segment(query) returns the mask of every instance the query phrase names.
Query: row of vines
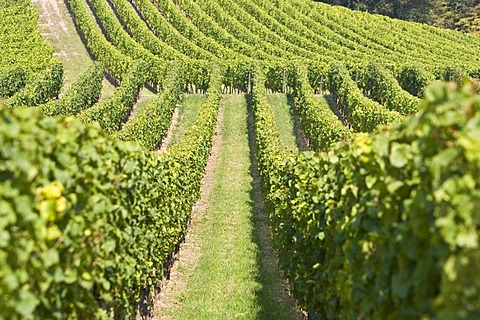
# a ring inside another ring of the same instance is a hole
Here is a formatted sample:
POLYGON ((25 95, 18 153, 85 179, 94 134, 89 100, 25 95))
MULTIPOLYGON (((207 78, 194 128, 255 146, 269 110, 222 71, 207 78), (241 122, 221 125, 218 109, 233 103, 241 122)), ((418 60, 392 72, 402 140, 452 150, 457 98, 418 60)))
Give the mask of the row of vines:
POLYGON ((27 0, 0 0, 0 145, 0 261, 0 318, 135 318, 141 302, 155 290, 183 236, 200 189, 200 181, 209 154, 222 92, 246 92, 252 95, 260 175, 281 266, 300 305, 315 319, 421 318, 468 319, 480 317, 480 285, 475 274, 479 266, 480 184, 480 103, 478 89, 470 82, 459 86, 463 79, 480 77, 479 37, 303 1, 163 0, 66 0, 67 7, 91 55, 97 60, 66 92, 62 92, 64 67, 52 57, 53 49, 45 44, 37 29, 38 14, 27 0), (265 93, 269 91, 290 92, 312 152, 293 153, 283 146, 265 93), (155 151, 169 128, 172 115, 183 92, 206 92, 208 98, 185 137, 160 155, 155 151), (130 114, 144 85, 159 93, 134 115, 130 114), (118 84, 112 97, 99 101, 105 72, 118 84), (340 120, 326 103, 316 100, 314 91, 329 93, 341 113, 340 120), (450 80, 459 83, 439 83, 425 89, 433 80, 450 80))
MULTIPOLYGON (((264 85, 265 79, 261 73, 256 75, 253 96, 258 144, 259 166, 276 246, 280 257, 280 263, 290 283, 293 294, 314 319, 407 318, 475 319, 480 313, 480 286, 475 275, 480 262, 478 230, 480 219, 479 168, 479 149, 480 99, 471 83, 461 86, 439 83, 426 90, 424 100, 419 106, 419 114, 408 121, 384 128, 373 134, 356 133, 349 136, 349 142, 321 143, 323 152, 289 153, 280 140, 273 120, 271 106, 266 102, 264 85)), ((338 120, 321 117, 318 124, 326 137, 333 137, 330 141, 339 141, 338 120)), ((305 117, 309 122, 314 121, 307 113, 305 117)), ((300 90, 302 77, 298 77, 300 90)))

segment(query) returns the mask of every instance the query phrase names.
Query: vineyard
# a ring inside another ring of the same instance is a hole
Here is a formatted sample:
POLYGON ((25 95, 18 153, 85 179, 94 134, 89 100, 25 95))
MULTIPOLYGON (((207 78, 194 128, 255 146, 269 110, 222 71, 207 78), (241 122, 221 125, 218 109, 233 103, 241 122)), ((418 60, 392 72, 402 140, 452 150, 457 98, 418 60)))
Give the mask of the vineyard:
MULTIPOLYGON (((79 37, 87 51, 89 64, 76 78, 71 74, 77 60, 66 63, 39 30, 39 8, 28 0, 0 0, 0 258, 0 319, 121 319, 148 318, 156 312, 155 293, 170 273, 203 193, 205 171, 217 151, 221 154, 214 174, 222 183, 213 186, 209 213, 225 212, 227 227, 214 226, 210 238, 220 241, 216 229, 225 228, 232 238, 251 238, 256 242, 272 241, 276 259, 274 264, 251 255, 256 249, 250 243, 227 254, 246 264, 248 258, 268 267, 256 277, 267 278, 280 267, 278 283, 288 282, 288 291, 300 311, 312 319, 480 319, 480 61, 480 36, 370 14, 306 0, 66 0, 53 2, 63 3, 75 28, 68 37, 79 37), (252 212, 260 211, 268 222, 264 234, 242 232, 231 220, 237 211, 245 213, 246 225, 252 224, 252 212), (214 151, 221 127, 224 143, 214 151), (115 89, 105 94, 106 82, 115 89), (230 180, 238 182, 238 186, 226 187, 230 180), (230 189, 230 195, 220 195, 222 189, 230 189)), ((284 319, 276 298, 270 298, 277 313, 225 309, 216 314, 192 307, 198 318, 284 319)), ((188 277, 208 293, 202 265, 214 265, 221 255, 212 255, 188 277)), ((236 276, 236 264, 220 266, 222 276, 236 276)), ((251 287, 234 284, 238 290, 257 292, 251 287)), ((180 309, 178 318, 193 318, 180 309)))

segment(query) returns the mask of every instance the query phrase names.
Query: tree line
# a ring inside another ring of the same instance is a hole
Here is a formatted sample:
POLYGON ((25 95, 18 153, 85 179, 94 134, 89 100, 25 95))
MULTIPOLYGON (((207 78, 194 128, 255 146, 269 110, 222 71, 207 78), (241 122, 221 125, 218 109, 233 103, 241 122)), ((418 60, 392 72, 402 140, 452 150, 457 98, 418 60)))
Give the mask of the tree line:
POLYGON ((382 0, 319 0, 326 3, 345 6, 352 9, 360 10, 389 16, 395 18, 432 24, 441 27, 454 29, 471 32, 480 32, 480 0, 382 0))

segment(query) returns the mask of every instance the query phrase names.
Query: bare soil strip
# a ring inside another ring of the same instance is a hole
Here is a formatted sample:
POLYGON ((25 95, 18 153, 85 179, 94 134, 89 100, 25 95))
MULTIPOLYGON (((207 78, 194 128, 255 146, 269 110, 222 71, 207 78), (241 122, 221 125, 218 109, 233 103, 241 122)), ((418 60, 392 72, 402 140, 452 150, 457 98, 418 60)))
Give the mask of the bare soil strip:
POLYGON ((65 72, 65 82, 67 87, 85 72, 92 60, 83 44, 81 39, 76 30, 72 19, 69 14, 64 1, 60 0, 31 0, 31 3, 39 9, 39 28, 42 34, 55 49, 54 55, 59 57, 64 66, 65 72))
POLYGON ((56 0, 31 0, 31 2, 35 4, 39 4, 41 8, 40 19, 44 22, 40 26, 45 28, 49 30, 55 37, 59 37, 59 33, 62 32, 66 34, 70 34, 66 21, 63 18, 63 16, 59 6, 56 0))

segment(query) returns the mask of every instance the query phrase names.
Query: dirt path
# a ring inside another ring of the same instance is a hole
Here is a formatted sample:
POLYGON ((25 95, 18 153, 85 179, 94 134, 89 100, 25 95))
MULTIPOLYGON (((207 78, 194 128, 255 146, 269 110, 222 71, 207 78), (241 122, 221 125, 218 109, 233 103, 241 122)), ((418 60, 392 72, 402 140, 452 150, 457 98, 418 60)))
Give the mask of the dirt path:
MULTIPOLYGON (((212 150, 206 166, 205 174, 201 182, 201 197, 197 202, 193 211, 189 228, 185 238, 185 242, 181 246, 175 262, 170 272, 170 279, 164 285, 160 293, 155 300, 153 319, 162 319, 169 320, 170 318, 162 311, 167 310, 176 310, 179 306, 179 296, 184 292, 186 284, 181 276, 179 270, 192 270, 198 260, 200 250, 196 240, 198 226, 208 208, 208 204, 213 187, 214 175, 218 160, 219 152, 222 140, 222 129, 224 114, 224 106, 220 105, 216 128, 216 132, 213 141, 212 150)), ((176 108, 176 116, 178 119, 178 108, 176 108)))
POLYGON ((77 36, 72 22, 64 18, 69 16, 65 15, 66 9, 64 2, 59 0, 31 0, 31 3, 37 6, 40 12, 39 19, 39 26, 43 36, 50 40, 51 44, 55 47, 56 51, 53 55, 64 57, 71 57, 80 56, 81 53, 77 51, 71 52, 68 47, 68 42, 62 45, 63 39, 77 36))
MULTIPOLYGON (((39 28, 41 33, 47 40, 49 44, 55 48, 54 56, 58 56, 64 67, 65 80, 64 91, 82 75, 93 62, 76 30, 72 19, 63 0, 30 0, 33 5, 39 9, 39 28)), ((113 95, 114 86, 105 80, 102 93, 102 99, 113 95)))
POLYGON ((49 44, 53 46, 56 51, 52 54, 58 57, 64 66, 65 82, 64 91, 83 74, 91 63, 91 59, 76 31, 75 27, 63 0, 31 0, 31 2, 39 11, 39 28, 42 36, 46 38, 49 44))
POLYGON ((39 4, 41 9, 40 18, 43 22, 40 26, 50 30, 49 37, 52 33, 54 37, 59 37, 60 32, 66 33, 67 35, 70 34, 66 21, 63 19, 63 15, 58 4, 57 0, 31 0, 31 2, 35 4, 39 4))

